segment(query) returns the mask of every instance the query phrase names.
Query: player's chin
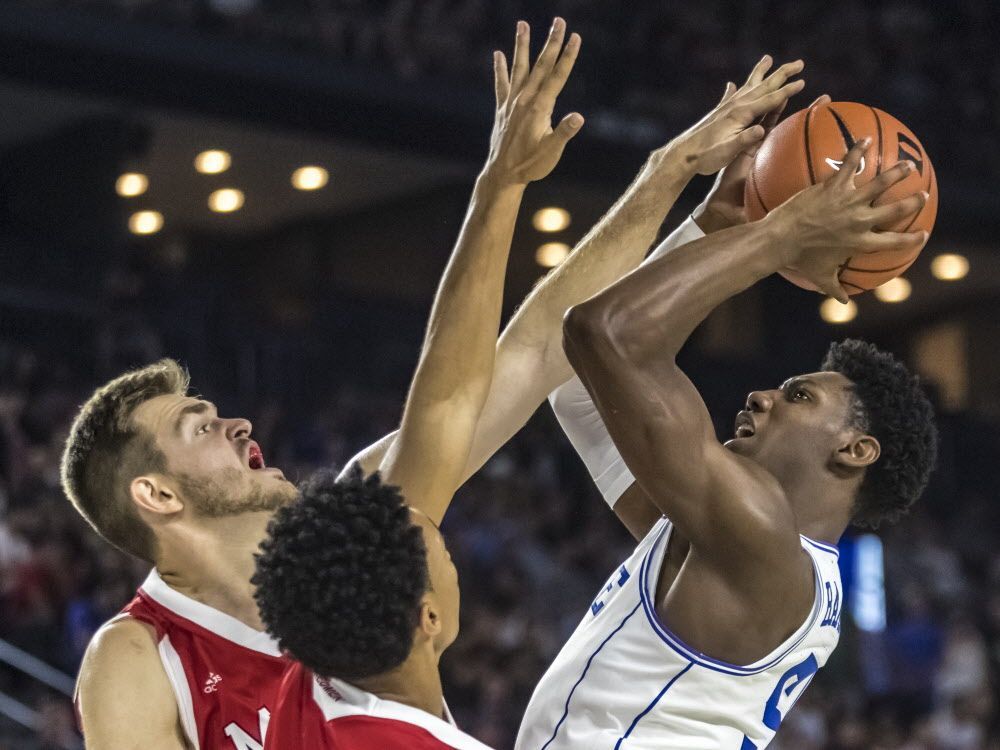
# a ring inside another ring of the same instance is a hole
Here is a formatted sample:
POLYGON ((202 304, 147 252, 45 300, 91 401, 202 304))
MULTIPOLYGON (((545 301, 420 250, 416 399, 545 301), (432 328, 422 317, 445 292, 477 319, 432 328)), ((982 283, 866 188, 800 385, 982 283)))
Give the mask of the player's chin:
POLYGON ((728 440, 723 444, 725 448, 742 455, 750 455, 752 452, 752 440, 749 438, 735 438, 735 437, 728 440))

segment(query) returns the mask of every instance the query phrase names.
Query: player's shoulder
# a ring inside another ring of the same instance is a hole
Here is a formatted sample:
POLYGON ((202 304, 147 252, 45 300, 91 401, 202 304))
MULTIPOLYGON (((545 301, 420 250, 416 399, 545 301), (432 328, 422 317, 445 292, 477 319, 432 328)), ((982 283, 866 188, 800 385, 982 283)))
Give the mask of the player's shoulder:
POLYGON ((77 701, 85 734, 91 739, 114 736, 114 727, 141 718, 141 723, 150 730, 172 737, 176 734, 177 710, 169 680, 159 658, 155 632, 152 627, 126 615, 117 617, 101 627, 93 637, 85 653, 78 677, 77 701))
POLYGON ((150 625, 126 615, 120 615, 100 627, 90 641, 81 664, 78 683, 80 692, 99 692, 111 687, 118 690, 155 684, 157 675, 167 682, 159 659, 155 631, 150 625))

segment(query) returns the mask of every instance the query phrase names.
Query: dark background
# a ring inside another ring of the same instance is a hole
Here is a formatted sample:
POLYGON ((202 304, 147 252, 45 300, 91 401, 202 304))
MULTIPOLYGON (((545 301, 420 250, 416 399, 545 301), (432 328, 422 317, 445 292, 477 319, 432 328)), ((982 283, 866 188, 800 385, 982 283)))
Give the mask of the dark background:
MULTIPOLYGON (((875 105, 899 117, 920 136, 937 170, 941 198, 936 233, 908 276, 911 298, 893 306, 866 294, 852 323, 835 327, 820 320, 817 297, 772 278, 720 308, 695 336, 682 357, 724 434, 747 391, 816 367, 830 339, 857 334, 895 352, 924 375, 940 406, 941 465, 920 507, 896 529, 885 529, 887 628, 861 633, 846 613, 841 647, 784 725, 775 748, 998 748, 996 679, 1000 648, 1000 561, 996 507, 1000 452, 1000 261, 997 257, 1000 99, 999 10, 990 0, 952 2, 596 2, 156 0, 149 2, 0 2, 0 636, 71 675, 93 629, 128 599, 145 570, 109 549, 76 519, 58 488, 57 460, 72 411, 93 387, 126 368, 169 354, 190 366, 196 388, 229 415, 249 415, 269 459, 294 476, 345 459, 396 424, 435 286, 462 219, 473 180, 485 154, 492 112, 491 51, 510 48, 515 20, 528 19, 538 41, 557 12, 584 38, 581 57, 557 114, 577 108, 588 122, 551 178, 529 189, 516 236, 507 286, 508 312, 544 272, 533 260, 537 245, 553 239, 574 244, 621 192, 648 153, 702 116, 762 53, 807 60, 805 104, 820 93, 875 105), (942 252, 966 255, 972 270, 961 282, 941 282, 930 276, 930 260, 942 252), (533 211, 551 204, 571 211, 570 228, 550 237, 531 228, 533 211), (328 168, 330 184, 312 194, 292 190, 288 174, 305 163, 328 168), (204 201, 219 186, 243 189, 247 204, 235 214, 213 215, 204 201), (196 174, 192 159, 208 147, 230 151, 234 165, 222 175, 196 174), (128 233, 127 217, 140 208, 163 212, 164 229, 145 238, 128 233), (149 192, 128 200, 115 195, 115 179, 126 170, 149 175, 149 192)), ((445 527, 463 583, 463 634, 444 660, 447 696, 462 725, 485 742, 507 748, 534 683, 627 546, 546 408, 463 490, 445 527)), ((7 668, 0 668, 0 704, 39 732, 0 716, 0 748, 78 747, 66 696, 7 668)), ((699 180, 686 192, 664 229, 678 223, 709 185, 699 180)))

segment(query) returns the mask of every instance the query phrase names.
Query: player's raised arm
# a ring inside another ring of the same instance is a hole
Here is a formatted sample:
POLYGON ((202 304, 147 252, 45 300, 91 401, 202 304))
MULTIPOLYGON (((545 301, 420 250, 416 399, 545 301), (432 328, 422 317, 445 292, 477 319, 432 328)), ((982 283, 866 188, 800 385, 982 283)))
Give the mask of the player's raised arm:
POLYGON ((638 270, 593 299, 570 310, 564 324, 566 353, 594 400, 619 450, 644 491, 700 553, 728 567, 734 577, 753 575, 759 570, 747 561, 785 559, 800 552, 795 523, 778 482, 761 467, 725 449, 715 437, 710 418, 699 393, 676 365, 676 354, 697 325, 719 304, 781 267, 796 268, 831 296, 846 297, 836 278, 840 264, 860 248, 915 247, 925 240, 924 232, 899 234, 873 231, 877 225, 918 211, 927 197, 921 193, 875 209, 871 204, 890 186, 905 177, 909 164, 898 165, 864 187, 854 188, 853 172, 870 142, 866 140, 850 151, 843 170, 826 182, 803 191, 761 221, 725 230, 684 246, 638 270))
POLYGON ((584 119, 575 113, 566 116, 554 130, 550 124, 556 99, 570 74, 580 46, 580 37, 573 33, 564 46, 565 22, 556 18, 547 41, 534 66, 529 66, 529 27, 520 21, 510 76, 504 55, 496 52, 494 62, 497 105, 488 161, 476 184, 466 219, 438 289, 398 435, 379 466, 387 482, 401 486, 407 500, 438 524, 462 478, 477 423, 491 384, 502 299, 504 273, 518 208, 527 183, 545 177, 556 165, 567 142, 579 131, 584 119))
MULTIPOLYGON (((669 210, 694 173, 686 162, 689 153, 668 145, 654 151, 627 190, 576 247, 567 260, 532 291, 503 332, 498 343, 492 383, 477 429, 463 479, 469 477, 526 422, 548 394, 573 374, 562 350, 562 317, 568 307, 585 300, 636 267, 647 252, 669 210)), ((694 127, 702 133, 702 148, 713 155, 699 166, 701 170, 710 169, 757 145, 767 129, 753 125, 765 106, 777 113, 797 87, 784 84, 802 69, 801 63, 788 63, 767 76, 772 60, 766 55, 755 67, 743 87, 728 86, 722 101, 694 127), (735 120, 727 100, 754 90, 745 114, 754 119, 735 120), (759 87, 766 77, 771 88, 759 87), (769 96, 776 90, 781 92, 781 97, 769 96)), ((355 457, 366 471, 375 470, 394 438, 390 434, 355 457)))

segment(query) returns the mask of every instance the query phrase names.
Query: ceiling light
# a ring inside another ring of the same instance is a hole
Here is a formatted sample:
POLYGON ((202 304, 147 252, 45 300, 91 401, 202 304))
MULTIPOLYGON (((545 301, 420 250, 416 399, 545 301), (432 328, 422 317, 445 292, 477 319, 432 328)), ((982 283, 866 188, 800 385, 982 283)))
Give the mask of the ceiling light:
POLYGON ((226 213, 233 212, 240 209, 244 203, 244 195, 242 191, 232 188, 225 188, 214 191, 208 198, 208 206, 213 212, 226 213))
POLYGON ((149 210, 144 210, 132 214, 129 219, 128 224, 129 229, 132 233, 140 235, 146 235, 158 232, 162 227, 164 222, 163 215, 157 211, 149 210))
POLYGON ((854 319, 857 314, 857 305, 851 300, 845 305, 832 298, 828 298, 820 305, 820 314, 823 320, 832 324, 839 324, 846 323, 854 319))
POLYGON ((305 166, 297 169, 293 172, 291 179, 292 184, 296 189, 306 191, 319 189, 323 187, 327 184, 329 177, 329 173, 325 168, 318 166, 305 166))
POLYGON ((901 277, 897 277, 877 287, 874 291, 875 295, 880 301, 888 303, 896 303, 904 301, 910 296, 912 289, 910 282, 906 279, 901 277))
POLYGON ((958 254, 942 254, 935 257, 931 264, 931 269, 932 273, 937 279, 947 281, 952 281, 961 279, 965 277, 969 270, 969 262, 966 257, 958 254))
POLYGON ((538 210, 533 217, 533 225, 535 229, 541 232, 558 232, 564 230, 570 225, 571 217, 568 211, 562 208, 556 207, 549 207, 538 210))
POLYGON ((144 174, 131 172, 120 175, 116 182, 116 191, 119 196, 126 197, 134 197, 143 194, 148 189, 148 179, 144 174))
POLYGON ((231 157, 228 152, 221 150, 208 150, 199 153, 195 159, 194 165, 197 171, 204 174, 217 174, 225 171, 231 166, 231 157))
POLYGON ((548 268, 552 268, 562 263, 569 254, 571 250, 570 246, 565 243, 559 242, 550 242, 542 245, 537 249, 535 257, 538 264, 543 267, 548 268))

